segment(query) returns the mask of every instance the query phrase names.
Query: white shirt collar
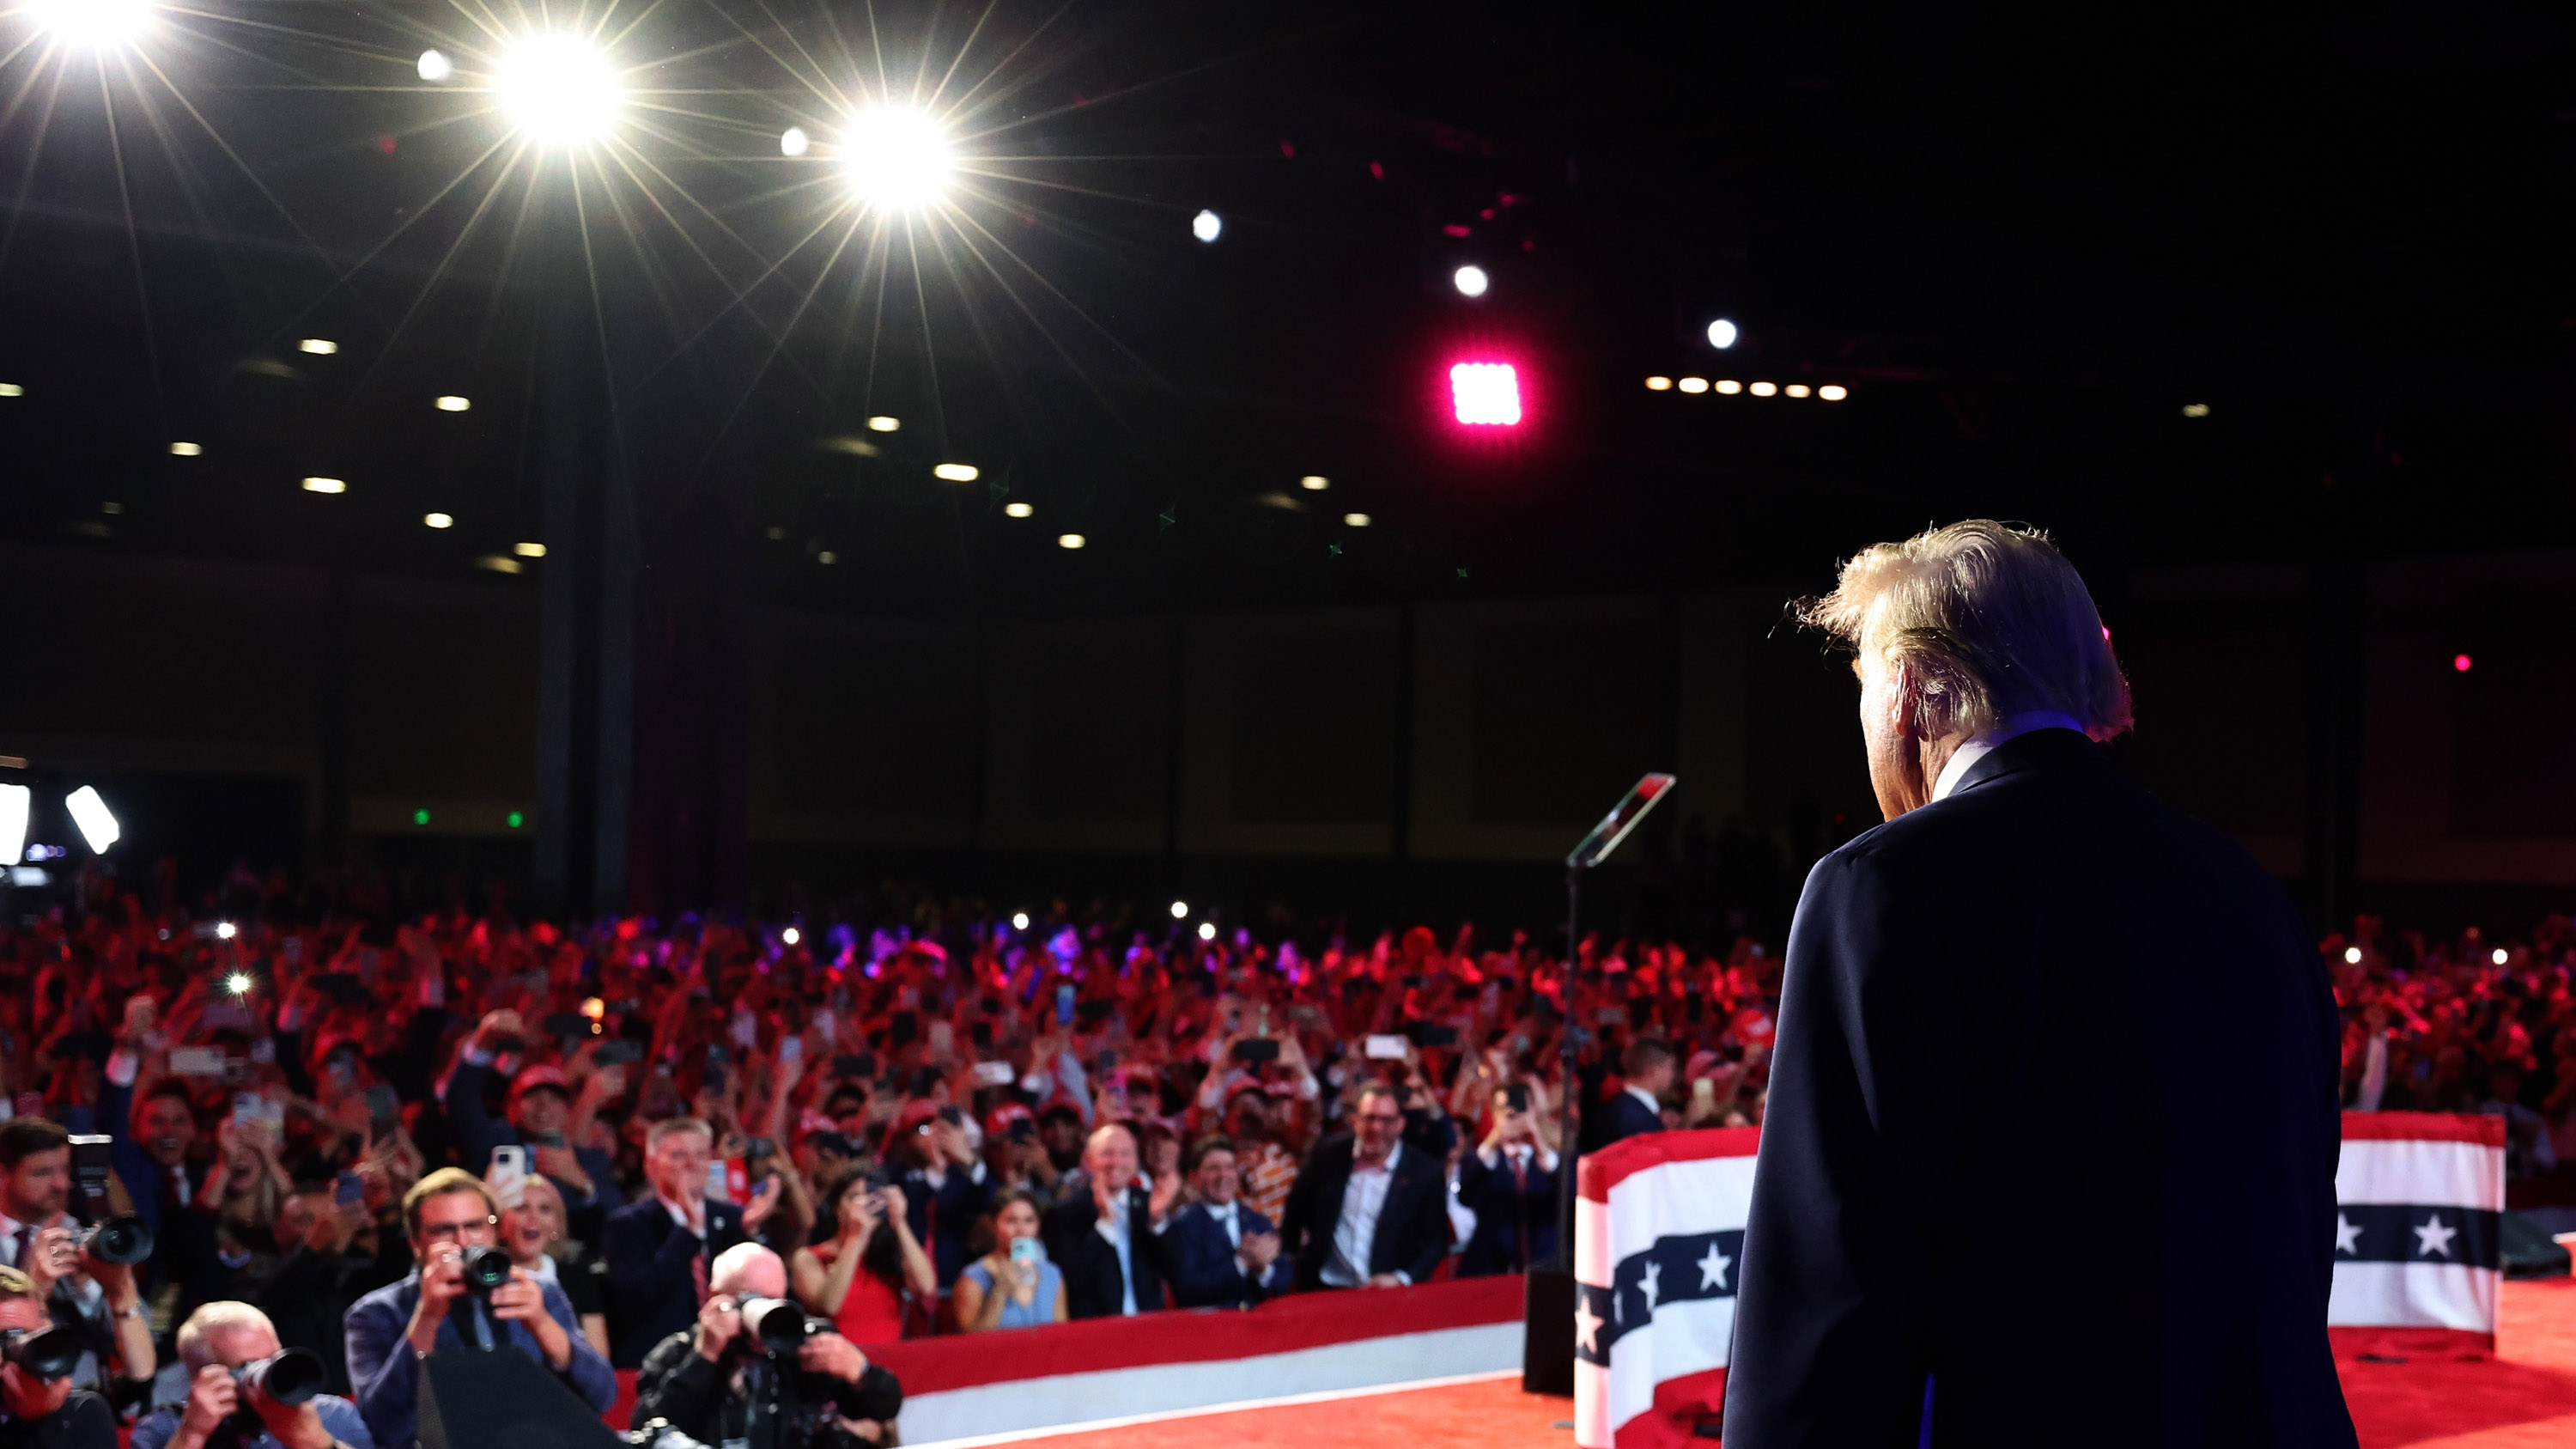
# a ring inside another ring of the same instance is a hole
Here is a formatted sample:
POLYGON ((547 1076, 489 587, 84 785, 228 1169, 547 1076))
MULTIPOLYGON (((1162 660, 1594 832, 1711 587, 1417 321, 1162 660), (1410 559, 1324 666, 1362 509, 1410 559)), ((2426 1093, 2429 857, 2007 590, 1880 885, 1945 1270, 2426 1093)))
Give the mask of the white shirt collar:
POLYGON ((2070 716, 2050 711, 2034 711, 2012 716, 1999 729, 1975 736, 1958 746, 1938 776, 1932 794, 1932 801, 1944 800, 1954 791, 1970 767, 2003 743, 2019 735, 2045 729, 2069 729, 2084 734, 2083 725, 2070 716))
POLYGON ((1390 1146, 1389 1152, 1382 1165, 1375 1168, 1370 1167, 1354 1154, 1353 1172, 1383 1171, 1391 1175, 1402 1153, 1402 1144, 1400 1139, 1390 1146))
POLYGON ((1625 1087, 1626 1093, 1641 1102, 1650 1110, 1660 1115, 1662 1104, 1655 1094, 1639 1086, 1631 1084, 1625 1087))

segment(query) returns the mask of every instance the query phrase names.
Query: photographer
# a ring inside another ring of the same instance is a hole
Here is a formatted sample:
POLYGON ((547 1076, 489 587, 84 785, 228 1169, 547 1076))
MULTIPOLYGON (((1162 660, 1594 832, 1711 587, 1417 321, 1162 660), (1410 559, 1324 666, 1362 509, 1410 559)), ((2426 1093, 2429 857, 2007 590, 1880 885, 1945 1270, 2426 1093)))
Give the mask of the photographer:
POLYGON ((135 1425, 131 1449, 373 1449, 375 1442, 354 1405, 343 1397, 325 1393, 284 1403, 274 1391, 278 1381, 265 1376, 256 1388, 236 1377, 241 1370, 270 1361, 280 1353, 279 1339, 269 1319, 256 1308, 240 1302, 215 1302, 200 1306, 176 1332, 176 1349, 191 1378, 186 1403, 163 1406, 135 1425))
POLYGON ((72 1331, 96 1363, 85 1365, 74 1381, 94 1387, 106 1381, 106 1364, 113 1358, 128 1382, 149 1382, 157 1366, 148 1319, 131 1264, 107 1264, 79 1246, 79 1228, 66 1211, 73 1189, 69 1133, 44 1118, 22 1117, 0 1124, 0 1249, 0 1261, 22 1268, 55 1323, 72 1331))
MULTIPOLYGON (((886 1443, 903 1398, 898 1381, 820 1320, 804 1320, 808 1331, 794 1351, 792 1366, 744 1325, 745 1300, 783 1299, 787 1285, 784 1263, 769 1249, 746 1242, 719 1254, 711 1272, 710 1293, 693 1329, 673 1334, 650 1351, 640 1372, 632 1424, 641 1426, 659 1419, 706 1445, 730 1444, 749 1449, 849 1449, 850 1443, 886 1443)), ((769 1311, 800 1313, 791 1303, 769 1311)))
POLYGON ((605 1412, 617 1396, 615 1373, 582 1336, 568 1298, 524 1268, 510 1267, 506 1279, 482 1296, 468 1282, 465 1262, 475 1249, 497 1248, 497 1206, 480 1178, 446 1167, 424 1177, 404 1197, 402 1214, 417 1266, 405 1279, 368 1295, 351 1308, 346 1325, 347 1364, 360 1411, 381 1449, 409 1449, 415 1445, 421 1360, 434 1350, 473 1347, 516 1350, 539 1360, 596 1412, 605 1412))
MULTIPOLYGON (((94 1393, 73 1388, 68 1374, 50 1378, 14 1362, 0 1363, 0 1449, 117 1449, 116 1418, 106 1399, 94 1393)), ((0 1332, 12 1336, 41 1332, 51 1327, 44 1305, 25 1273, 0 1265, 0 1332)))

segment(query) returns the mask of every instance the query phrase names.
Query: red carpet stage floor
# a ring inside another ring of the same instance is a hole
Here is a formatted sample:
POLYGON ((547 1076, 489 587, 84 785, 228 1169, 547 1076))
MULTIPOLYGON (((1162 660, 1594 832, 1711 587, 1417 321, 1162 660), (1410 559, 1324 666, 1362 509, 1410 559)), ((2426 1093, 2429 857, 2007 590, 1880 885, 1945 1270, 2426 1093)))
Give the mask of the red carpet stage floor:
MULTIPOLYGON (((2404 1362, 2343 1361, 2340 1368, 2362 1449, 2568 1449, 2576 1444, 2576 1279, 2504 1283, 2496 1358, 2479 1361, 2410 1358, 2404 1362)), ((1316 1398, 1312 1401, 1207 1412, 1073 1432, 1011 1436, 1006 1442, 1049 1449, 1195 1449, 1216 1443, 1250 1449, 1296 1449, 1349 1440, 1354 1413, 1364 1414, 1370 1441, 1424 1449, 1569 1449, 1572 1400, 1523 1394, 1514 1375, 1471 1382, 1316 1398)))

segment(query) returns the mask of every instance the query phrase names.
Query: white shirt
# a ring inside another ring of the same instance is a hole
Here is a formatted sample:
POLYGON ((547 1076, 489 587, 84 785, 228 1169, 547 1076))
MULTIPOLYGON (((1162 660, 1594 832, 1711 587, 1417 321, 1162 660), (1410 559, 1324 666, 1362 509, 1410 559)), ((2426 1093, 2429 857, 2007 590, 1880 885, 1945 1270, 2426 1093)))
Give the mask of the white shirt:
POLYGON ((2068 729, 2084 734, 2083 724, 2070 716, 2050 711, 2033 711, 2009 717, 2000 729, 1975 736, 1958 746, 1938 776, 1932 794, 1932 801, 1944 800, 1953 792, 1968 769, 2001 744, 2019 735, 2045 729, 2068 729))
POLYGON ((1223 1227, 1230 1245, 1239 1251, 1241 1244, 1242 1233, 1238 1201, 1230 1201, 1220 1204, 1206 1201, 1203 1205, 1207 1213, 1223 1227))
POLYGON ((22 1263, 35 1228, 0 1212, 0 1265, 16 1267, 22 1263))
MULTIPOLYGON (((1354 1288, 1366 1281, 1377 1226, 1402 1149, 1400 1141, 1392 1146, 1384 1163, 1372 1169, 1355 1156, 1351 1173, 1347 1180, 1333 1237, 1333 1249, 1320 1276, 1329 1287, 1354 1288)), ((1410 1278, 1400 1272, 1396 1275, 1409 1284, 1410 1278)))
POLYGON ((1512 1143, 1498 1150, 1484 1147, 1478 1149, 1479 1158, 1489 1170, 1499 1168, 1504 1160, 1508 1159, 1526 1166, 1534 1159, 1540 1172, 1553 1173, 1558 1165, 1558 1153, 1542 1148, 1534 1148, 1528 1143, 1512 1143))
POLYGON ((706 1238, 706 1229, 694 1221, 687 1209, 674 1201, 657 1193, 656 1197, 677 1226, 702 1239, 706 1238))

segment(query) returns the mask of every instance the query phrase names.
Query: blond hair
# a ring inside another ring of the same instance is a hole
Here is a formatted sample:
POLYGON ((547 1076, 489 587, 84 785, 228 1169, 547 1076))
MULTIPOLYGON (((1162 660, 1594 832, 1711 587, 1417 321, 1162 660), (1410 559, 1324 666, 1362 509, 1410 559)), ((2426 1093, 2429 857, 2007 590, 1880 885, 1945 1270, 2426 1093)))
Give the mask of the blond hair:
POLYGON ((2017 715, 2045 711, 2073 717, 2095 741, 2105 741, 2133 727, 2130 693, 2093 600, 2076 570, 2042 531, 1976 518, 1867 548, 1844 564, 1833 593, 1793 605, 1796 617, 1887 663, 1904 667, 1918 686, 1918 728, 1933 738, 1991 731, 2017 715))

